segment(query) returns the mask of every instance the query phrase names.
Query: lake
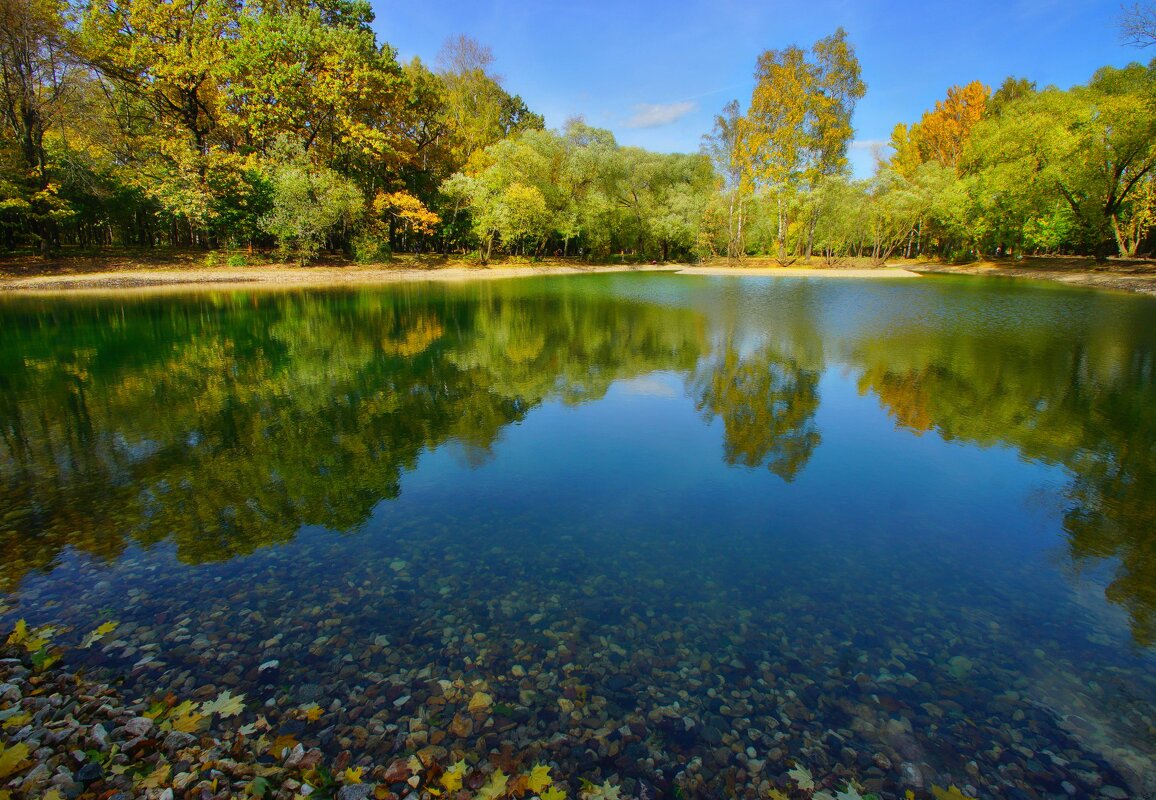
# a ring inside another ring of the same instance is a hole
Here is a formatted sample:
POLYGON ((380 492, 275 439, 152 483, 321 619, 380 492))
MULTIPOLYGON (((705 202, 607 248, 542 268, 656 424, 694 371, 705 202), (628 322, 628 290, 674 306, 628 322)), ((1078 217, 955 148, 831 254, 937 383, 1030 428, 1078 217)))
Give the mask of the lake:
POLYGON ((274 731, 368 769, 431 746, 436 760, 500 752, 511 764, 551 763, 574 797, 581 780, 623 787, 623 797, 722 797, 794 785, 787 771, 803 769, 832 790, 853 781, 887 799, 953 785, 980 798, 1154 797, 1156 781, 1156 300, 1062 287, 951 277, 890 281, 606 274, 349 290, 0 299, 0 630, 18 621, 59 626, 67 662, 135 697, 245 695, 245 712, 212 725, 234 729, 263 714, 274 731), (84 636, 106 621, 119 625, 86 649, 84 636))

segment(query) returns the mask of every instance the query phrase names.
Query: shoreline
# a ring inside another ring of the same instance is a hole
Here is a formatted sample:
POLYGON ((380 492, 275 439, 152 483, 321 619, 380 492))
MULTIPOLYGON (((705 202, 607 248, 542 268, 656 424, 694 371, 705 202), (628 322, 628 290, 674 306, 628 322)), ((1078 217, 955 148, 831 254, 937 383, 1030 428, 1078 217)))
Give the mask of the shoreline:
POLYGON ((0 278, 0 295, 93 294, 136 292, 306 288, 329 288, 432 281, 453 283, 480 280, 499 280, 530 277, 616 273, 659 272, 684 275, 849 278, 916 278, 918 274, 901 267, 857 268, 788 267, 739 267, 697 266, 676 263, 661 265, 600 265, 578 266, 563 265, 470 267, 454 266, 431 268, 397 267, 286 267, 280 266, 229 268, 197 267, 186 269, 118 269, 85 273, 69 273, 0 278))
POLYGON ((499 266, 490 267, 447 266, 427 269, 408 267, 393 268, 346 266, 338 267, 300 267, 272 266, 229 268, 197 267, 186 269, 124 269, 86 273, 69 273, 0 279, 0 294, 71 294, 120 293, 126 291, 178 291, 304 288, 330 288, 427 281, 458 282, 477 280, 497 280, 552 275, 572 275, 617 272, 677 272, 685 265, 531 266, 499 266))
POLYGON ((1014 265, 986 262, 958 265, 930 262, 889 264, 879 267, 772 266, 758 265, 734 266, 710 264, 572 265, 564 264, 471 266, 462 264, 436 267, 331 265, 304 267, 281 265, 246 267, 116 267, 107 270, 28 275, 0 275, 0 296, 80 294, 86 295, 140 293, 338 288, 419 282, 459 282, 550 276, 637 272, 720 277, 771 277, 837 279, 904 279, 946 275, 1023 279, 1156 296, 1156 265, 1096 265, 1080 263, 1037 263, 1030 260, 1014 265))
POLYGON ((755 277, 813 277, 843 279, 862 279, 873 278, 892 279, 915 278, 920 277, 917 272, 898 266, 867 267, 863 268, 851 267, 805 267, 689 266, 679 270, 677 274, 689 275, 755 277))
POLYGON ((1007 278, 1048 282, 1066 285, 1156 296, 1156 265, 1129 268, 1112 265, 1086 268, 1081 264, 1062 267, 1042 265, 1037 266, 1028 260, 1017 266, 1008 266, 1000 263, 986 262, 964 265, 943 264, 931 262, 912 266, 911 270, 922 276, 949 275, 1007 278))

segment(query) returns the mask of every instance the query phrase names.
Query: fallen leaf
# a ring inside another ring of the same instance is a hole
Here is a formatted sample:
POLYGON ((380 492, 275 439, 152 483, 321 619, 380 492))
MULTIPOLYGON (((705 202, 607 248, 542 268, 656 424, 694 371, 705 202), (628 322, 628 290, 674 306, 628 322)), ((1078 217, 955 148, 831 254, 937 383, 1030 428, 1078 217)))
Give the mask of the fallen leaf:
POLYGON ((6 748, 0 742, 0 779, 7 778, 18 770, 21 764, 27 757, 29 753, 29 749, 26 744, 20 743, 6 748))
POLYGON ((3 727, 11 730, 18 729, 31 721, 32 717, 31 713, 27 712, 20 712, 9 717, 3 721, 3 727))
POLYGON ((496 800, 506 794, 506 789, 508 782, 508 777, 500 768, 493 773, 485 784, 481 788, 476 796, 476 800, 496 800))
POLYGON ((169 763, 164 763, 159 766, 151 773, 143 779, 140 785, 144 788, 149 789, 158 789, 168 782, 172 767, 169 763))
POLYGON ((117 628, 119 623, 115 621, 110 621, 100 625, 86 636, 80 646, 83 648, 89 648, 97 641, 117 628))
POLYGON ((463 779, 466 769, 466 761, 462 759, 448 767, 441 777, 440 782, 444 790, 448 792, 456 792, 462 788, 463 779))
POLYGON ((356 768, 349 768, 345 769, 341 776, 344 783, 349 784, 358 784, 362 783, 363 768, 358 767, 356 768))
POLYGON ((7 640, 7 644, 23 646, 28 653, 36 653, 48 645, 56 629, 49 626, 43 626, 33 629, 29 629, 25 620, 21 619, 15 623, 14 628, 7 640))
POLYGON ((794 780, 800 789, 805 790, 810 790, 814 788, 814 779, 809 769, 797 765, 788 772, 788 776, 794 780))
POLYGON ((598 796, 604 800, 621 800, 621 787, 617 786, 612 786, 607 780, 598 788, 599 792, 598 796))
POLYGON ((973 800, 954 785, 946 789, 933 785, 932 789, 932 793, 936 800, 973 800))
POLYGON ((310 704, 303 706, 299 709, 303 714, 305 719, 309 722, 315 722, 324 714, 324 710, 316 703, 310 703, 310 704))
POLYGON ((192 701, 185 701, 171 710, 166 721, 174 730, 186 733, 196 733, 206 725, 207 720, 206 716, 198 711, 198 706, 192 701))
POLYGON ((566 794, 562 790, 555 786, 556 787, 551 787, 540 793, 540 800, 566 800, 566 794))
POLYGON ((534 794, 539 794, 548 787, 552 785, 553 781, 549 774, 551 769, 548 765, 540 764, 536 764, 531 770, 527 782, 527 786, 534 794))
POLYGON ((238 715, 244 710, 244 694, 232 696, 229 690, 225 690, 216 699, 201 704, 201 713, 205 715, 218 714, 222 719, 238 715))
POLYGON ((12 631, 5 642, 9 645, 20 645, 28 638, 28 630, 26 620, 22 618, 15 623, 13 631, 12 631))
POLYGON ((268 748, 267 753, 277 759, 281 759, 299 743, 292 735, 283 735, 276 738, 268 748))

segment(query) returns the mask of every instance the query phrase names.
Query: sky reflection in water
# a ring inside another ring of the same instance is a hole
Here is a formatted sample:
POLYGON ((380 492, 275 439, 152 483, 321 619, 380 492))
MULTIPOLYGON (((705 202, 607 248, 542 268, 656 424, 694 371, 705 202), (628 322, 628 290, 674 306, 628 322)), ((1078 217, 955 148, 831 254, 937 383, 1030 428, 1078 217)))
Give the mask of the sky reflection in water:
MULTIPOLYGON (((1136 790, 1151 764, 1156 630, 1156 384, 1156 305, 1146 298, 951 278, 887 282, 609 275, 340 292, 199 294, 180 298, 2 299, 0 316, 0 585, 12 607, 2 619, 71 624, 76 639, 113 612, 122 623, 117 644, 74 657, 138 686, 183 690, 209 681, 302 703, 315 693, 357 703, 366 678, 410 686, 416 674, 483 676, 506 701, 537 710, 523 734, 543 736, 574 721, 555 710, 575 685, 606 702, 587 711, 610 723, 672 707, 695 724, 689 735, 656 727, 646 744, 658 767, 637 767, 639 780, 660 782, 723 733, 823 770, 839 766, 841 744, 895 761, 891 771, 852 760, 839 767, 899 789, 908 764, 928 779, 996 791, 1012 782, 1044 786, 1094 770, 1136 790), (1026 759, 1018 777, 990 753, 1014 731, 1028 731, 1030 749, 1063 754, 1065 768, 1026 759), (284 665, 279 687, 260 684, 253 668, 274 652, 284 665), (508 678, 512 663, 532 668, 531 690, 508 678)), ((571 755, 577 774, 604 775, 614 757, 571 755)), ((419 710, 387 704, 394 719, 419 710)))

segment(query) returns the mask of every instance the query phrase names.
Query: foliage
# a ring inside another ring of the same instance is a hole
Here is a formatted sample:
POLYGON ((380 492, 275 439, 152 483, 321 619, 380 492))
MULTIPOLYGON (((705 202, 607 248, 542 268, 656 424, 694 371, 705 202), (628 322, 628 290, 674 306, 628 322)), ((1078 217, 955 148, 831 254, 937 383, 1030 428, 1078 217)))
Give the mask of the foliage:
POLYGON ((0 779, 6 778, 19 770, 30 754, 28 746, 22 742, 7 746, 0 742, 0 779))
MULTIPOLYGON (((636 261, 773 253, 783 264, 818 253, 830 264, 853 254, 883 260, 893 253, 955 257, 1039 250, 1134 256, 1153 250, 1156 82, 1152 65, 1100 69, 1087 85, 1064 91, 1009 77, 994 94, 977 81, 954 86, 916 122, 896 125, 882 173, 869 182, 849 180, 847 159, 854 109, 866 90, 854 48, 841 28, 807 48, 792 45, 760 54, 749 104, 727 103, 697 155, 661 154, 617 145, 612 134, 573 119, 554 132, 498 77, 490 48, 465 35, 447 41, 433 70, 417 59, 399 65, 394 49, 375 35, 368 2, 100 0, 0 0, 0 249, 36 248, 45 254, 64 246, 195 246, 210 250, 275 246, 302 264, 325 249, 377 263, 397 252, 479 252, 483 262, 500 253, 534 258, 553 255, 636 261)), ((1152 10, 1142 3, 1126 11, 1123 24, 1133 43, 1148 44, 1152 10)))
POLYGON ((844 30, 840 27, 835 33, 815 43, 809 53, 796 46, 766 51, 759 57, 750 107, 742 126, 742 144, 755 186, 772 196, 776 209, 776 249, 779 259, 787 258, 788 250, 802 247, 809 258, 814 228, 813 220, 794 236, 797 245, 788 248, 798 191, 815 187, 822 178, 843 173, 847 168, 847 151, 853 131, 851 120, 856 103, 866 93, 858 62, 844 30))
POLYGON ((352 182, 326 167, 310 163, 303 152, 289 153, 287 159, 273 168, 269 178, 272 186, 272 209, 261 221, 262 227, 277 239, 282 255, 293 255, 302 265, 315 256, 326 238, 343 226, 352 226, 362 214, 364 207, 362 197, 352 182))

